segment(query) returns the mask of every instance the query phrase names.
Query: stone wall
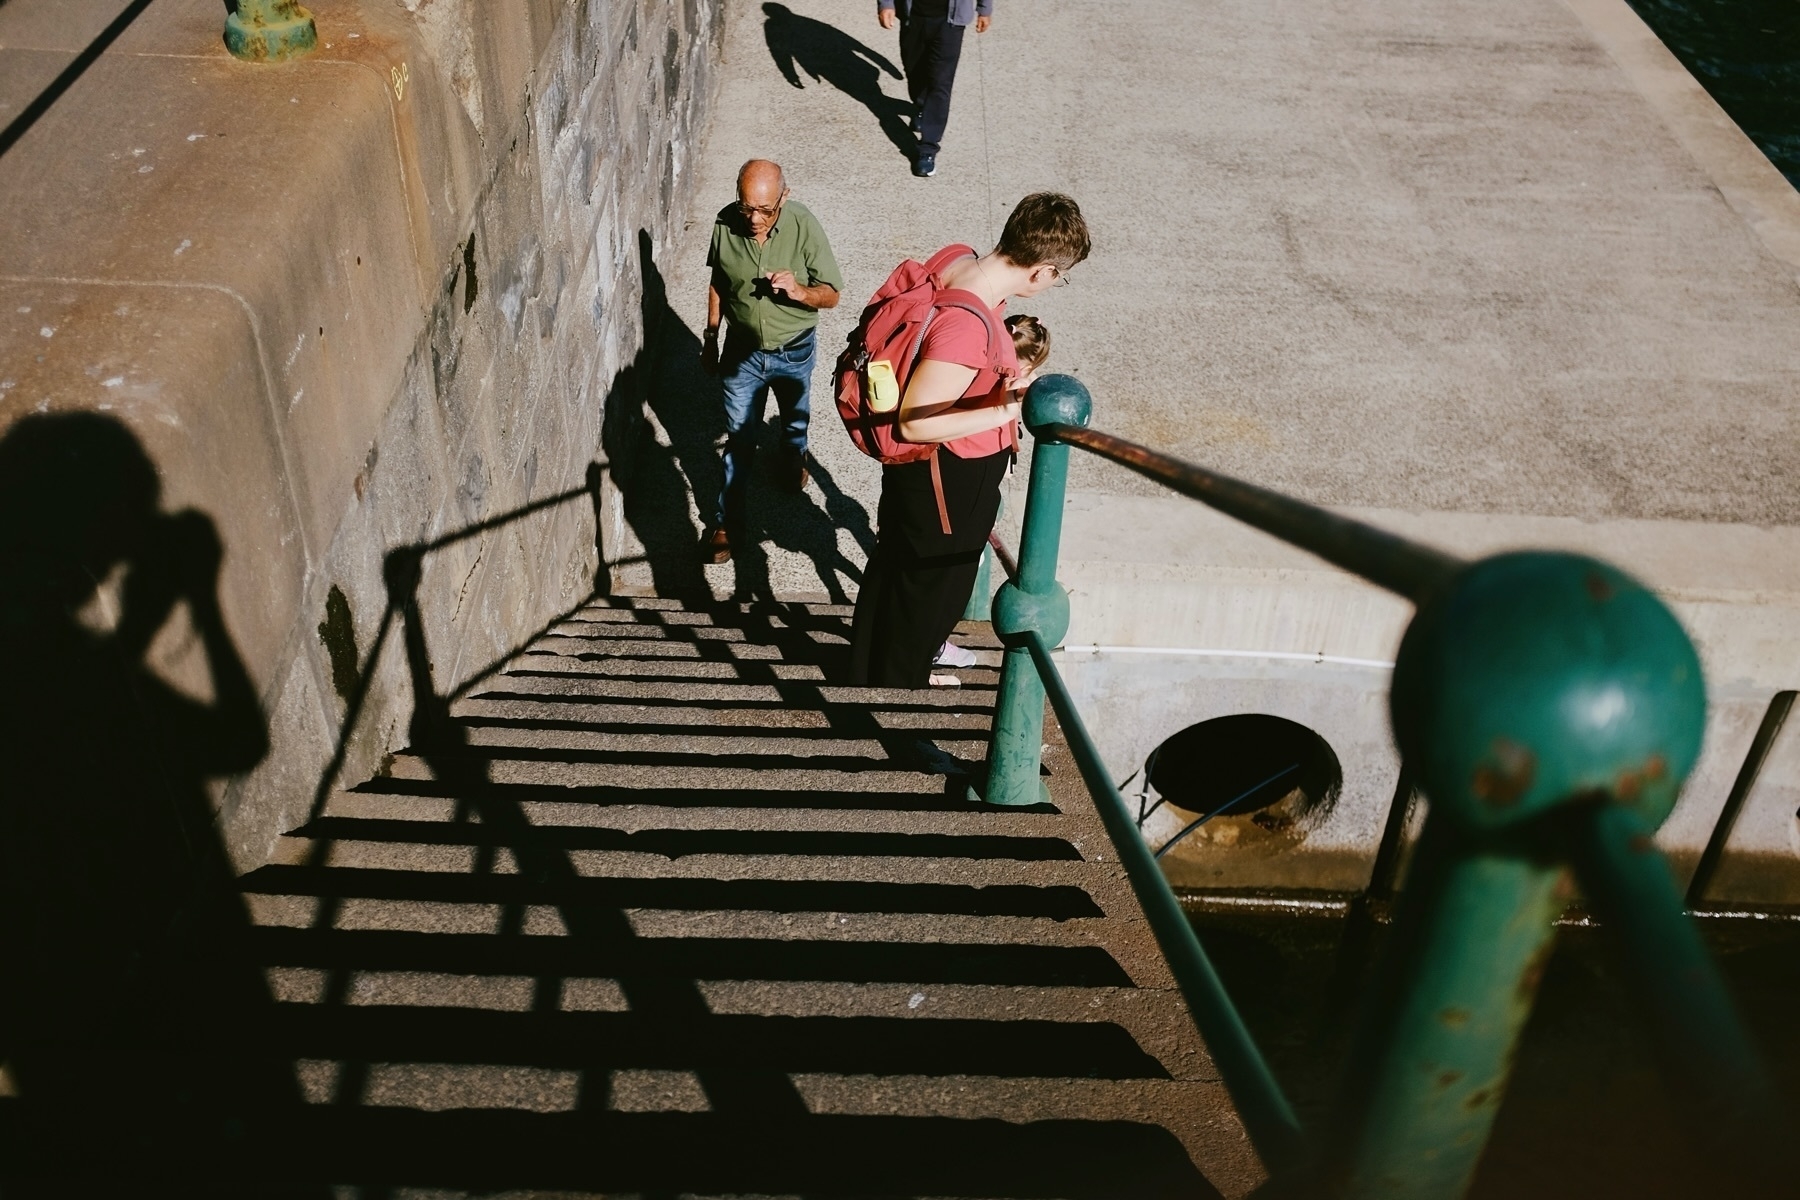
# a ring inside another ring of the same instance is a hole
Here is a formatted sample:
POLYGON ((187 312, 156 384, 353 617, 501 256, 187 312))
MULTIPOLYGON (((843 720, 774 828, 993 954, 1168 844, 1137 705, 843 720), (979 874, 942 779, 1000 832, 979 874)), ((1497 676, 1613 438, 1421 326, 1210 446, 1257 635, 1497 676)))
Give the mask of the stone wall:
MULTIPOLYGON (((446 695, 589 593, 612 552, 602 533, 618 500, 604 482, 598 504, 580 493, 600 452, 603 413, 625 412, 659 287, 654 258, 687 214, 686 168, 713 89, 721 0, 319 0, 319 50, 294 65, 236 63, 220 47, 217 0, 167 0, 150 8, 0 162, 0 437, 31 414, 97 410, 128 426, 157 468, 163 508, 197 507, 217 523, 227 556, 219 588, 227 625, 262 694, 272 750, 253 772, 218 785, 223 836, 240 867, 263 861, 281 832, 303 821, 343 740, 342 781, 366 778, 405 737, 413 690, 382 568, 391 550, 452 539, 426 555, 417 595, 436 690, 446 695), (514 519, 515 510, 570 490, 573 497, 514 519)), ((0 8, 0 73, 18 81, 67 61, 95 34, 75 21, 32 21, 30 5, 0 8)), ((203 651, 178 613, 149 651, 156 670, 198 696, 209 687, 203 651)), ((101 623, 119 600, 116 574, 95 600, 101 623)))

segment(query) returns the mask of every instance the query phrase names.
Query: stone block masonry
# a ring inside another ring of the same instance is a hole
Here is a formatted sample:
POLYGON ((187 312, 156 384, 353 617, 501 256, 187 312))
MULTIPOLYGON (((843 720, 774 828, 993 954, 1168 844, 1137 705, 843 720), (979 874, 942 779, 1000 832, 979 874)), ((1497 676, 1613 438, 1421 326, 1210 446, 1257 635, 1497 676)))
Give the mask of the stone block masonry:
MULTIPOLYGON (((585 483, 610 397, 631 382, 661 292, 655 257, 688 210, 687 166, 712 93, 721 26, 720 0, 315 0, 319 50, 279 67, 238 62, 223 49, 217 0, 164 0, 146 10, 0 161, 0 436, 29 415, 84 410, 110 414, 133 432, 158 470, 163 508, 197 507, 217 522, 226 551, 221 593, 226 622, 262 694, 272 750, 251 773, 219 784, 221 834, 240 868, 263 862, 278 835, 305 819, 364 671, 371 673, 342 774, 362 779, 405 742, 414 693, 382 570, 389 551, 450 536, 585 483)), ((587 595, 606 572, 594 505, 581 496, 458 540, 425 557, 418 601, 437 691, 446 694, 587 595)), ((0 121, 9 121, 117 14, 107 5, 15 0, 0 10, 0 121)), ((208 686, 202 651, 178 612, 149 652, 158 671, 199 694, 208 686)), ((117 592, 112 578, 96 603, 102 621, 117 592)))

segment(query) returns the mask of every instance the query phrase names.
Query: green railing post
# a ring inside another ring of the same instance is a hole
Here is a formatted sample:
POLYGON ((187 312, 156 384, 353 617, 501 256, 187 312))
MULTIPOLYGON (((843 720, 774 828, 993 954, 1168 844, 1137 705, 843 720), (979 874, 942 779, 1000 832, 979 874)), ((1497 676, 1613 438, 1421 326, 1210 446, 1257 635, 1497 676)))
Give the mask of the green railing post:
POLYGON ((1002 585, 992 602, 993 629, 1006 644, 989 750, 984 798, 991 803, 1013 805, 1038 803, 1046 798, 1039 772, 1046 693, 1028 648, 1016 638, 1025 631, 1035 632, 1049 648, 1058 644, 1068 629, 1069 601, 1056 576, 1068 470, 1069 446, 1042 432, 1049 425, 1086 426, 1093 408, 1088 390, 1077 380, 1067 375, 1050 375, 1031 385, 1023 404, 1023 420, 1035 437, 1020 544, 1018 578, 1002 585))
POLYGON ((311 13, 294 0, 236 0, 234 11, 227 15, 223 37, 229 52, 241 59, 263 62, 279 62, 302 56, 315 48, 317 39, 315 22, 311 13))
POLYGON ((1515 552, 1464 567, 1427 596, 1401 644, 1390 698, 1395 732, 1406 767, 1430 801, 1428 821, 1396 917, 1393 941, 1361 1013, 1346 1083, 1323 1148, 1317 1192, 1338 1197, 1455 1197, 1466 1191, 1498 1110, 1516 1043, 1552 949, 1554 920, 1569 897, 1562 826, 1585 807, 1630 808, 1652 829, 1669 811, 1699 749, 1705 714, 1704 686, 1695 650, 1671 612, 1646 588, 1603 563, 1571 554, 1515 552))

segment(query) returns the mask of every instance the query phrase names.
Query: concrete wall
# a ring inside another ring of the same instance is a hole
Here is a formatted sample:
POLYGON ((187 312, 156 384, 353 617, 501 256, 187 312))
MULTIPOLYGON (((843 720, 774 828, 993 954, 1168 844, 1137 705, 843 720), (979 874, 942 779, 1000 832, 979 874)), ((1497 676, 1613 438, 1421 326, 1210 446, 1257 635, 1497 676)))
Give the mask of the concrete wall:
MULTIPOLYGON (((222 50, 218 0, 163 0, 146 11, 0 162, 0 432, 29 413, 107 411, 135 432, 159 471, 165 508, 197 507, 218 522, 227 555, 220 589, 227 623, 257 682, 270 723, 272 751, 256 770, 220 785, 222 832, 240 866, 261 862, 280 832, 302 821, 345 725, 346 699, 384 620, 383 556, 392 548, 438 538, 582 483, 600 448, 603 413, 641 350, 654 255, 685 220, 689 154, 712 92, 721 20, 718 0, 317 0, 318 51, 294 65, 237 63, 222 50)), ((429 555, 419 594, 439 691, 451 690, 591 589, 598 568, 595 508, 580 497, 429 555)), ((0 7, 0 121, 8 120, 112 18, 117 5, 77 2, 0 7)), ((378 665, 343 775, 354 783, 404 739, 411 698, 396 628, 378 665)), ((203 656, 177 617, 151 650, 158 669, 199 694, 208 686, 203 656)))
MULTIPOLYGON (((1302 887, 1353 892, 1366 884, 1401 767, 1391 737, 1387 701, 1393 659, 1413 610, 1407 603, 1183 498, 1076 495, 1068 503, 1063 580, 1071 591, 1072 619, 1063 668, 1113 770, 1122 780, 1165 738, 1198 721, 1240 712, 1263 712, 1304 724, 1327 740, 1343 769, 1343 789, 1321 823, 1296 846, 1281 849, 1188 842, 1164 859, 1175 882, 1190 887, 1302 887)), ((1709 719, 1702 756, 1658 840, 1685 881, 1699 860, 1771 699, 1800 680, 1800 530, 1725 524, 1452 514, 1355 509, 1346 514, 1468 558, 1529 546, 1569 549, 1607 559, 1655 587, 1694 638, 1708 679, 1709 719)), ((1785 729, 1738 824, 1713 892, 1722 903, 1800 904, 1800 848, 1791 798, 1800 776, 1785 729)))

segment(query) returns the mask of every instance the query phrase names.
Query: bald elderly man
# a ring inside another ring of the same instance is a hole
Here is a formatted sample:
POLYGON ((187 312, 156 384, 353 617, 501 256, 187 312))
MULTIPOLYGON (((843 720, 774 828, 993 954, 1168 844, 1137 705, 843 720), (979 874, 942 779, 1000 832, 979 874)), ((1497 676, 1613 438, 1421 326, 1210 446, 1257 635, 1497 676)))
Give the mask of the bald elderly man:
POLYGON ((767 395, 773 391, 778 407, 782 456, 777 479, 796 493, 806 487, 809 397, 815 361, 818 310, 837 306, 844 281, 825 234, 813 213, 792 199, 780 166, 767 160, 750 160, 739 171, 736 202, 718 211, 707 262, 711 269, 701 361, 721 377, 727 430, 722 489, 710 506, 701 554, 715 564, 730 560, 733 537, 744 534, 748 477, 767 395), (722 348, 719 341, 722 318, 730 321, 722 348))

